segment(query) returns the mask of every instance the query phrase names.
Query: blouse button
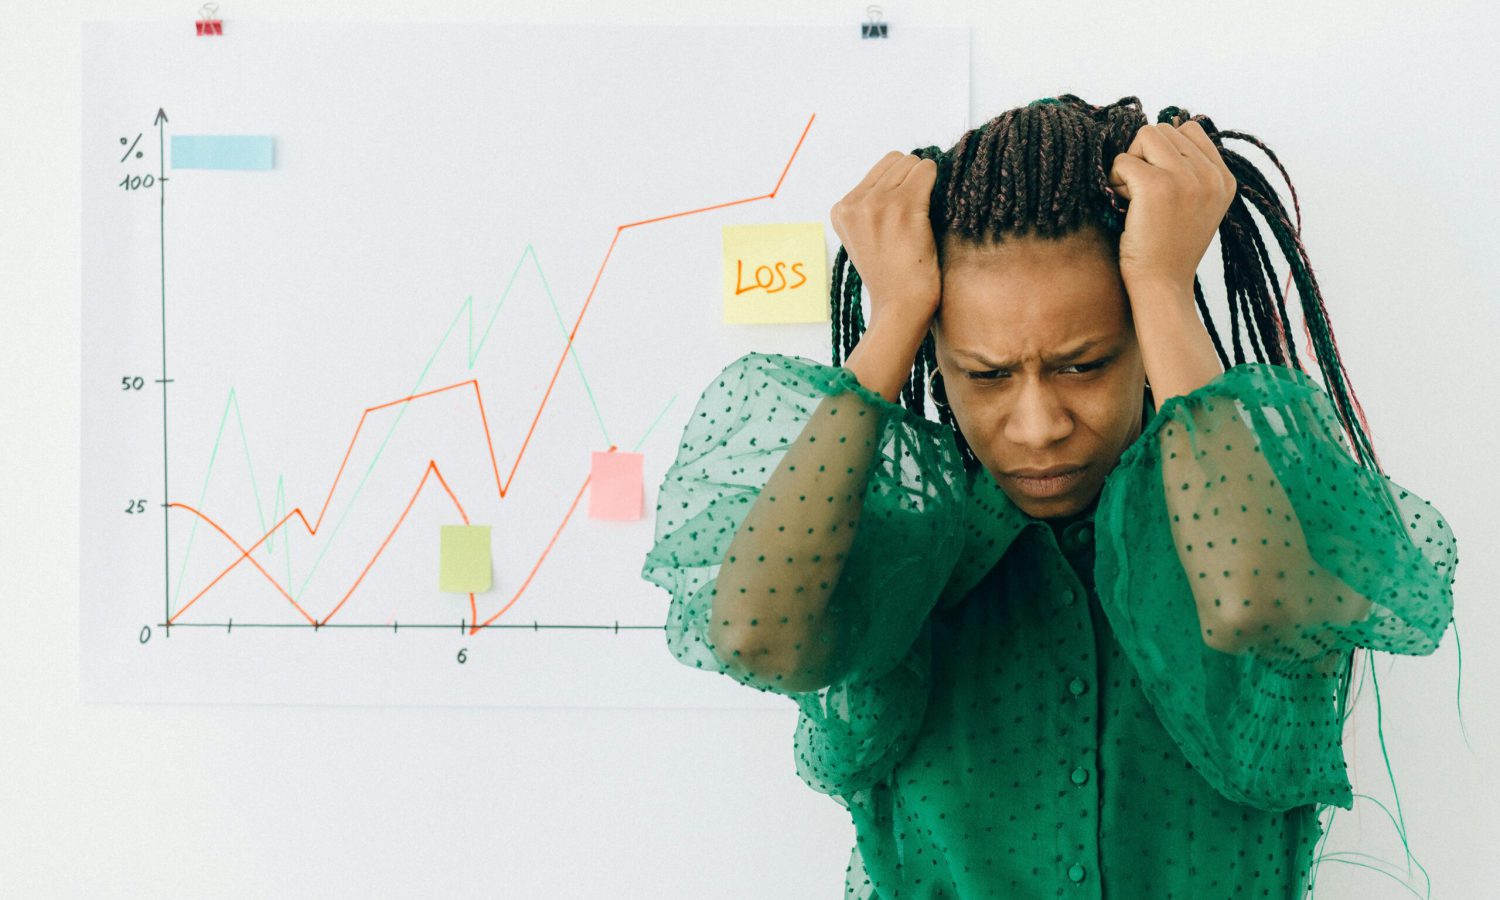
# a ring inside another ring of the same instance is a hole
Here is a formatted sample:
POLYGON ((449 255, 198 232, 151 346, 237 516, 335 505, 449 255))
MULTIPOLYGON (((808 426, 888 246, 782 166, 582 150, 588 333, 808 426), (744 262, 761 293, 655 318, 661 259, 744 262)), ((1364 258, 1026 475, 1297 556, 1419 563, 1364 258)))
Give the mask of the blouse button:
POLYGON ((1076 696, 1081 695, 1087 688, 1086 682, 1080 678, 1076 677, 1068 685, 1070 692, 1076 696))
POLYGON ((1070 531, 1066 533, 1067 541, 1071 548, 1077 550, 1081 550, 1087 548, 1092 537, 1092 529, 1090 525, 1086 524, 1079 524, 1070 531))
POLYGON ((1076 767, 1071 774, 1071 780, 1076 785, 1084 785, 1088 779, 1088 773, 1086 769, 1082 767, 1076 767))
POLYGON ((1083 882, 1085 875, 1085 871, 1084 867, 1078 864, 1074 864, 1068 870, 1067 874, 1070 880, 1076 883, 1083 882))

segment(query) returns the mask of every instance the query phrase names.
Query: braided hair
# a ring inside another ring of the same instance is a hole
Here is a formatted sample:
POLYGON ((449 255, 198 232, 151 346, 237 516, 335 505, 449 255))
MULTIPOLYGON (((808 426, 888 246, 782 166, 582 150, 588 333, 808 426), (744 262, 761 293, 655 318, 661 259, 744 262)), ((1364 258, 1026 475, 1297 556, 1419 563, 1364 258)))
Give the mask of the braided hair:
MULTIPOLYGON (((1115 156, 1127 149, 1146 120, 1139 97, 1128 96, 1106 106, 1095 106, 1070 93, 1011 109, 965 133, 946 151, 931 145, 911 152, 938 164, 930 205, 930 217, 941 263, 945 240, 960 239, 977 244, 1030 235, 1057 239, 1092 227, 1117 248, 1129 202, 1115 194, 1107 178, 1115 156)), ((1366 432, 1368 424, 1348 381, 1300 233, 1300 211, 1294 186, 1275 154, 1254 136, 1238 131, 1219 131, 1208 117, 1169 105, 1158 113, 1157 122, 1196 120, 1205 129, 1237 183, 1236 195, 1218 228, 1230 314, 1230 335, 1234 364, 1246 363, 1241 328, 1256 360, 1305 370, 1289 333, 1286 305, 1263 240, 1251 216, 1252 206, 1263 217, 1289 266, 1303 308, 1304 330, 1343 426, 1361 464, 1383 473, 1366 432), (1291 190, 1295 225, 1270 182, 1245 157, 1221 145, 1229 137, 1257 146, 1274 163, 1291 190)), ((866 327, 861 305, 861 279, 841 245, 834 260, 831 291, 832 363, 837 367, 852 351, 866 327)), ((942 390, 931 332, 920 346, 899 401, 910 410, 925 417, 925 394, 930 372, 934 394, 942 390)), ((1195 274, 1193 288, 1197 306, 1224 370, 1232 366, 1195 274)), ((967 470, 978 468, 977 460, 945 403, 937 403, 940 420, 951 428, 967 470)))
MULTIPOLYGON (((1147 121, 1139 98, 1130 95, 1106 106, 1095 106, 1070 93, 1014 108, 965 133, 946 151, 936 146, 917 148, 912 154, 937 162, 938 170, 930 201, 930 218, 941 265, 945 240, 960 239, 975 244, 1031 235, 1056 239, 1091 228, 1104 235, 1106 245, 1117 250, 1128 204, 1109 187, 1108 172, 1116 155, 1125 151, 1147 121)), ((1384 475, 1365 430, 1369 425, 1348 381, 1307 254, 1300 239, 1300 208, 1292 182, 1275 154, 1254 136, 1240 131, 1219 131, 1208 117, 1171 105, 1157 113, 1157 123, 1199 121, 1237 182, 1236 195, 1218 228, 1230 317, 1230 347, 1235 365, 1247 362, 1241 330, 1256 360, 1305 370, 1289 331, 1286 303, 1251 208, 1262 216, 1288 265, 1302 305, 1304 332, 1360 464, 1384 475), (1295 223, 1266 177, 1243 156, 1222 146, 1224 139, 1238 139, 1257 146, 1277 167, 1291 192, 1295 223)), ((835 256, 831 289, 833 366, 852 352, 866 326, 861 306, 861 280, 842 245, 835 256)), ((921 344, 899 399, 906 408, 925 417, 925 391, 930 372, 940 420, 951 428, 968 473, 980 467, 943 397, 931 331, 921 344)), ((1195 274, 1193 288, 1197 307, 1224 369, 1230 361, 1195 274)), ((1349 688, 1355 673, 1355 653, 1342 661, 1337 694, 1341 722, 1350 716, 1349 688)))

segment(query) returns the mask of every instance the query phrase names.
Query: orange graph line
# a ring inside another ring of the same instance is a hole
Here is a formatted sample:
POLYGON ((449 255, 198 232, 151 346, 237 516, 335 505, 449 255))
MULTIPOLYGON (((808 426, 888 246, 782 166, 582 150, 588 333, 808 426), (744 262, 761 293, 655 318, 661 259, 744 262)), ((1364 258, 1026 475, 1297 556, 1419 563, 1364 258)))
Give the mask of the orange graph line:
MULTIPOLYGON (((357 426, 315 523, 310 527, 309 534, 315 535, 321 523, 366 419, 370 413, 404 403, 434 395, 466 385, 473 385, 480 404, 480 412, 483 419, 483 406, 476 380, 471 379, 385 403, 365 409, 357 426)), ((488 420, 484 420, 485 430, 492 466, 495 470, 497 487, 499 486, 498 471, 492 442, 489 441, 488 420)), ((500 495, 503 500, 505 491, 501 488, 500 495)))
MULTIPOLYGON (((194 596, 191 601, 168 620, 169 624, 174 623, 178 617, 242 561, 248 559, 261 573, 303 616, 309 623, 318 626, 325 625, 349 598, 382 553, 420 495, 429 474, 435 474, 445 491, 453 502, 465 524, 469 523, 466 512, 441 473, 435 461, 430 460, 421 480, 398 520, 370 561, 334 609, 320 620, 315 619, 306 612, 277 580, 249 555, 295 515, 309 531, 313 534, 299 507, 294 509, 247 550, 208 515, 186 504, 174 502, 168 505, 188 510, 210 525, 241 551, 241 556, 194 596)), ((477 619, 477 605, 474 594, 470 591, 471 623, 477 619)))
MULTIPOLYGON (((425 472, 423 478, 392 530, 360 575, 334 608, 320 620, 312 618, 279 583, 250 555, 294 516, 300 519, 309 536, 316 536, 319 523, 309 524, 299 506, 293 509, 247 550, 211 517, 189 505, 175 502, 168 505, 188 510, 203 519, 241 551, 240 555, 168 619, 168 625, 172 624, 240 563, 248 559, 311 624, 321 626, 342 608, 401 525, 425 484, 425 472)), ((459 387, 473 386, 475 400, 483 428, 499 498, 503 501, 506 491, 500 483, 491 434, 488 428, 481 391, 476 379, 470 380, 431 390, 367 408, 362 415, 329 493, 330 499, 369 413, 442 393, 459 387)), ((586 477, 566 515, 518 592, 500 612, 504 612, 518 599, 551 549, 573 512, 589 481, 586 477)), ((458 510, 465 523, 469 521, 462 505, 443 477, 435 462, 430 459, 428 471, 436 475, 458 510)), ((477 602, 471 592, 471 633, 477 630, 477 602)), ((483 624, 489 624, 499 616, 498 612, 483 624)), ((618 448, 612 444, 608 452, 615 452, 618 448)), ((324 510, 329 502, 325 499, 324 510)))
MULTIPOLYGON (((771 193, 624 224, 618 226, 573 326, 521 446, 503 484, 499 478, 497 461, 478 382, 472 379, 369 407, 362 414, 315 522, 310 524, 297 506, 247 550, 204 512, 174 501, 168 505, 188 510, 207 522, 241 552, 240 556, 169 618, 168 624, 173 623, 241 562, 248 559, 311 624, 322 625, 343 607, 400 527, 426 482, 427 474, 436 474, 467 524, 468 519, 452 490, 431 459, 415 492, 390 532, 355 581, 333 609, 320 621, 312 618, 296 601, 250 554, 295 515, 311 537, 316 535, 369 413, 467 385, 473 386, 499 496, 503 501, 547 402, 621 233, 629 228, 775 197, 781 186, 815 119, 813 113, 805 126, 771 193)), ((492 623, 515 603, 530 583, 571 517, 589 482, 587 476, 562 521, 520 588, 504 607, 482 623, 478 623, 477 604, 471 592, 472 633, 492 623)))
MULTIPOLYGON (((439 470, 434 460, 429 460, 428 465, 415 491, 385 539, 357 578, 337 604, 323 619, 321 624, 326 624, 344 605, 368 573, 400 527, 425 485, 429 474, 436 474, 440 483, 457 508, 464 524, 470 524, 467 516, 457 498, 439 470)), ((477 605, 472 592, 470 592, 471 616, 477 616, 477 605)))
MULTIPOLYGON (((243 561, 247 559, 254 561, 249 555, 289 520, 294 515, 301 519, 304 528, 310 536, 316 536, 323 518, 357 440, 370 413, 403 403, 436 395, 459 387, 472 386, 484 427, 486 443, 495 475, 497 488, 502 500, 505 492, 500 489, 497 466, 492 441, 483 410, 482 396, 476 379, 470 380, 431 390, 367 408, 362 415, 332 484, 316 522, 309 524, 299 507, 295 508, 261 537, 249 550, 245 550, 216 523, 209 517, 187 505, 175 502, 168 505, 187 509, 197 514, 242 550, 241 556, 223 570, 206 586, 196 594, 181 608, 169 618, 168 624, 175 623, 177 619, 197 602, 205 593, 243 561)), ((463 510, 456 497, 452 497, 462 516, 463 510)), ((295 605, 295 600, 282 589, 283 595, 295 605)), ((299 610, 315 624, 323 624, 310 618, 299 606, 299 610)), ((438 479, 442 480, 440 471, 438 479)), ((446 480, 443 487, 447 487, 446 480)))
MULTIPOLYGON (((250 548, 245 548, 212 519, 202 512, 191 506, 180 502, 171 502, 169 506, 188 510, 207 523, 222 535, 242 553, 235 565, 241 560, 248 559, 260 571, 310 624, 317 624, 316 620, 303 609, 296 601, 250 554, 256 549, 289 518, 293 515, 301 516, 300 509, 295 509, 250 548)), ((194 602, 222 579, 235 566, 231 566, 223 571, 195 596, 191 601, 168 620, 168 624, 172 623, 194 602)))
MULTIPOLYGON (((481 628, 489 625, 512 606, 524 592, 539 568, 542 562, 550 552, 567 523, 576 509, 578 503, 586 489, 591 476, 585 478, 568 511, 554 533, 547 546, 534 564, 526 579, 505 606, 484 621, 471 629, 471 633, 475 633, 481 628)), ((609 451, 613 453, 616 448, 612 446, 609 451)))
MULTIPOLYGON (((311 624, 318 626, 325 625, 350 597, 393 537, 425 485, 427 473, 436 474, 467 525, 468 518, 460 503, 433 460, 429 460, 428 468, 409 502, 384 542, 359 577, 336 606, 321 620, 314 619, 290 595, 280 583, 249 555, 295 515, 308 529, 308 523, 299 508, 292 511, 250 548, 246 549, 241 545, 210 517, 189 505, 175 502, 168 505, 188 510, 206 522, 221 534, 241 552, 241 557, 222 572, 169 620, 169 624, 211 588, 241 561, 248 559, 261 573, 303 616, 311 624)), ((590 477, 586 477, 564 517, 525 580, 506 604, 483 623, 478 622, 477 603, 473 592, 468 594, 471 606, 470 635, 491 624, 521 597, 552 548, 574 512, 589 483, 590 477)), ((612 445, 609 452, 613 452, 618 448, 612 445)))
POLYGON ((621 233, 628 228, 683 216, 695 214, 738 204, 773 198, 779 190, 783 180, 805 139, 815 118, 815 113, 809 119, 791 154, 775 187, 769 194, 667 215, 618 226, 608 249, 596 275, 557 363, 541 402, 506 481, 507 486, 514 475, 563 365, 567 357, 579 327, 595 293, 601 277, 621 233))

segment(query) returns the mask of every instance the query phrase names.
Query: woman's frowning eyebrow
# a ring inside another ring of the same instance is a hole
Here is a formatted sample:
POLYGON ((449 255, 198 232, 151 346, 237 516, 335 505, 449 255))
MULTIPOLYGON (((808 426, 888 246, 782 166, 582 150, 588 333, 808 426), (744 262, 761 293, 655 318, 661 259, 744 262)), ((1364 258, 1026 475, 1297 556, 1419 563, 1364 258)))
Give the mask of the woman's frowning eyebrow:
MULTIPOLYGON (((1106 342, 1105 338, 1095 338, 1084 342, 1067 351, 1044 358, 1044 362, 1051 364, 1072 362, 1083 356, 1095 347, 1106 342)), ((1011 369, 1020 364, 1016 361, 1008 360, 992 360, 979 351, 960 349, 953 349, 954 355, 993 369, 1011 369)))

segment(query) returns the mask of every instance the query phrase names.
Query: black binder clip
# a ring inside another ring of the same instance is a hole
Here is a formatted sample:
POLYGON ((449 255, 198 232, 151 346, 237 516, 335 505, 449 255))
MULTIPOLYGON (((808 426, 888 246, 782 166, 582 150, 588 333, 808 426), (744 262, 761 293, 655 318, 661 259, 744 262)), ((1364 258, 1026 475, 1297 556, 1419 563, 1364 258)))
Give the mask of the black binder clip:
POLYGON ((867 7, 867 13, 868 21, 862 23, 861 34, 863 39, 879 38, 883 39, 888 37, 888 24, 880 19, 882 11, 880 6, 873 4, 867 7))

